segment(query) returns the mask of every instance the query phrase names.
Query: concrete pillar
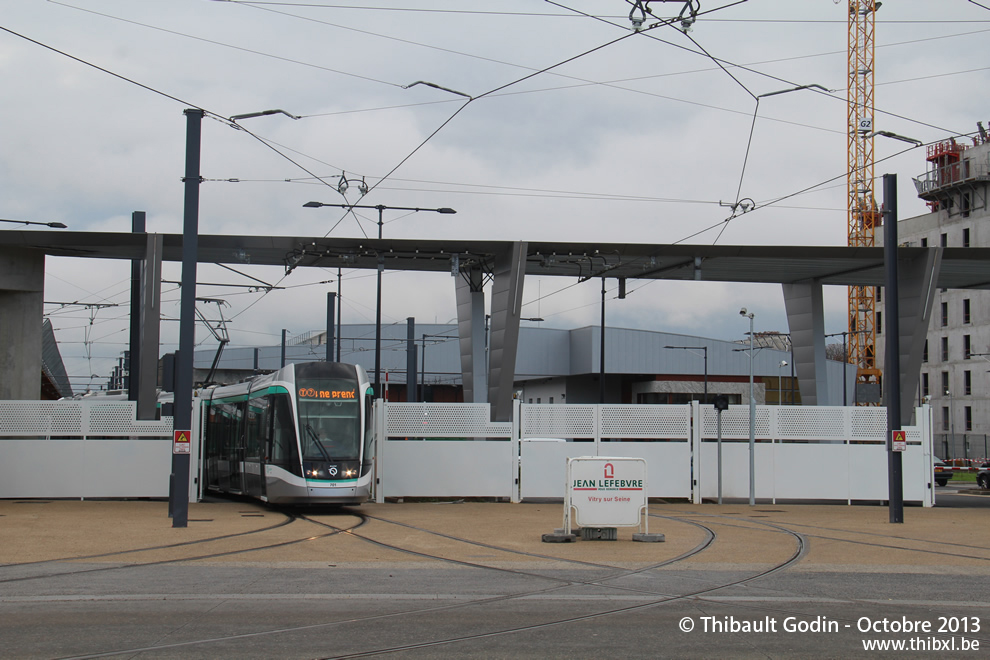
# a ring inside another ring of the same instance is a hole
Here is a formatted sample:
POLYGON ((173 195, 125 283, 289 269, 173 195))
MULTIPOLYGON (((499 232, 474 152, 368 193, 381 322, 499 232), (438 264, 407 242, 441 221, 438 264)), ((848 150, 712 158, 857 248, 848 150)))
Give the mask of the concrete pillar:
POLYGON ((464 399, 465 403, 483 403, 488 401, 486 345, 485 296, 483 290, 483 275, 479 268, 471 271, 459 273, 456 279, 456 295, 459 342, 464 399))
POLYGON ((514 242, 510 249, 495 258, 491 306, 491 320, 489 342, 489 400, 493 407, 493 421, 511 421, 512 401, 525 270, 528 244, 524 242, 514 242))
POLYGON ((824 328, 824 311, 821 282, 816 281, 808 283, 782 285, 791 339, 795 374, 797 375, 803 405, 816 406, 836 405, 839 403, 830 401, 827 379, 824 328))
POLYGON ((18 248, 0 248, 0 375, 0 400, 39 400, 41 396, 43 304, 45 256, 42 252, 18 248))
POLYGON ((917 392, 923 353, 928 331, 942 255, 942 247, 930 247, 924 254, 911 258, 898 258, 898 294, 900 397, 901 426, 909 425, 914 409, 914 398, 917 392))
POLYGON ((146 255, 141 265, 141 301, 139 318, 141 341, 140 359, 137 365, 132 358, 131 371, 131 379, 138 379, 137 419, 145 420, 157 418, 157 392, 160 334, 161 300, 161 270, 163 246, 163 236, 159 234, 147 234, 146 255))

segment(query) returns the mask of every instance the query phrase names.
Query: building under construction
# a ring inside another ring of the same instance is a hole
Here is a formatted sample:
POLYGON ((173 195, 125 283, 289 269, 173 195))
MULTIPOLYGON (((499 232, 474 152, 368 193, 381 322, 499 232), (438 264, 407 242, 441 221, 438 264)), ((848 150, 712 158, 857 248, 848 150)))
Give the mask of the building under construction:
MULTIPOLYGON (((944 457, 987 457, 987 437, 990 432, 990 291, 967 289, 940 289, 935 295, 916 399, 931 402, 936 436, 935 449, 944 457)), ((981 124, 979 135, 964 142, 953 138, 927 147, 927 171, 914 179, 918 195, 932 209, 926 214, 898 222, 898 240, 902 246, 955 248, 964 247, 990 247, 990 210, 987 205, 990 192, 990 140, 981 124)), ((877 325, 879 341, 883 336, 882 317, 878 312, 877 325)), ((879 356, 884 350, 878 346, 879 356)))

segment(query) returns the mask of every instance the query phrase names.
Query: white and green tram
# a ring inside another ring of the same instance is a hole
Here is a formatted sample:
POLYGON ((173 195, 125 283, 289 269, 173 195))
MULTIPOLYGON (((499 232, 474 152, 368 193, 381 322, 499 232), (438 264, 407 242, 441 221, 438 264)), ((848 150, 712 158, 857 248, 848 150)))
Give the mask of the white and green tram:
POLYGON ((356 365, 328 362, 293 363, 275 372, 237 384, 212 388, 201 393, 203 429, 203 481, 206 490, 252 497, 275 504, 353 504, 368 501, 371 489, 373 449, 371 429, 372 411, 372 390, 364 369, 356 365))

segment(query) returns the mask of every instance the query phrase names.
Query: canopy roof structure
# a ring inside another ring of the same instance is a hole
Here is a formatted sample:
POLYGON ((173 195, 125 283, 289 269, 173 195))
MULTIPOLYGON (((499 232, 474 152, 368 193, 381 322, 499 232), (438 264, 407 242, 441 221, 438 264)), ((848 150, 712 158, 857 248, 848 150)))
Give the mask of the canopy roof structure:
MULTIPOLYGON (((579 243, 527 241, 525 274, 583 278, 620 278, 772 283, 789 284, 816 281, 824 285, 855 286, 882 286, 884 282, 883 247, 805 246, 756 246, 602 243, 579 243)), ((377 269, 380 256, 387 270, 450 272, 478 267, 489 270, 497 254, 504 254, 515 243, 508 241, 380 239, 230 235, 203 235, 198 238, 198 262, 205 263, 275 265, 290 267, 356 268, 377 269)), ((0 247, 32 249, 48 255, 112 259, 140 259, 145 257, 146 242, 143 234, 103 232, 59 232, 47 231, 0 231, 0 247)), ((990 248, 943 248, 936 286, 940 288, 990 289, 990 248)), ((162 258, 166 261, 181 261, 182 235, 164 233, 162 258)), ((900 248, 901 258, 919 257, 930 248, 900 248)))

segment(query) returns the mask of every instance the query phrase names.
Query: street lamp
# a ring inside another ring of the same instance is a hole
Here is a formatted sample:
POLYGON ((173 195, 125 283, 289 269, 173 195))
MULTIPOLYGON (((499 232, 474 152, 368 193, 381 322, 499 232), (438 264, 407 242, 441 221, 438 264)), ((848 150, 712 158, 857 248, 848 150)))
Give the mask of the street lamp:
POLYGON ((18 224, 31 225, 45 226, 53 228, 67 228, 67 225, 60 222, 41 222, 17 220, 4 219, 0 219, 0 221, 5 222, 18 224))
POLYGON ((755 410, 754 377, 754 314, 744 307, 740 309, 740 315, 749 319, 750 330, 749 334, 750 340, 749 344, 750 364, 749 391, 749 460, 750 484, 749 502, 750 506, 755 506, 755 410))
POLYGON ((664 349, 699 350, 703 351, 704 361, 704 403, 708 404, 708 369, 707 346, 679 346, 665 345, 664 349))
POLYGON ((789 365, 789 363, 785 360, 781 360, 778 366, 778 406, 782 405, 782 376, 779 370, 789 365))
MULTIPOLYGON (((445 207, 441 208, 395 207, 397 206, 372 205, 336 204, 311 201, 302 205, 306 208, 335 207, 351 210, 355 208, 372 209, 378 209, 378 240, 382 239, 383 210, 428 211, 444 214, 457 214, 454 209, 445 207)), ((381 308, 382 292, 381 281, 384 264, 383 258, 379 255, 377 273, 376 322, 374 391, 377 397, 381 397, 380 375, 381 365, 381 308)))

